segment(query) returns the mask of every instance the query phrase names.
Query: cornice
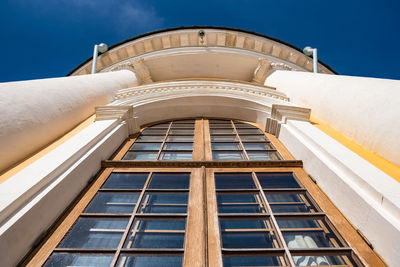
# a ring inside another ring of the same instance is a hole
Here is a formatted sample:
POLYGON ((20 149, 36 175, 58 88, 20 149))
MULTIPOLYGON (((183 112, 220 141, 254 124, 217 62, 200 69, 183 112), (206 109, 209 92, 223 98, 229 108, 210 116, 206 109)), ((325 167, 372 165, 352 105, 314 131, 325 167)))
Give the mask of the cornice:
MULTIPOLYGON (((210 28, 204 28, 205 34, 203 38, 198 35, 199 29, 183 29, 171 31, 161 32, 135 39, 113 47, 107 52, 99 56, 97 66, 98 72, 114 66, 120 62, 130 59, 140 57, 154 52, 171 50, 179 48, 211 47, 221 47, 257 53, 261 59, 265 55, 268 59, 275 58, 274 62, 278 63, 286 62, 291 69, 298 69, 312 71, 312 60, 296 49, 281 42, 257 35, 245 32, 226 29, 210 28)), ((70 74, 75 75, 89 74, 91 70, 91 61, 88 61, 80 67, 70 74)), ((323 65, 319 63, 319 69, 321 73, 333 74, 333 72, 323 65)))
POLYGON ((279 101, 288 102, 289 98, 285 94, 269 88, 262 86, 231 82, 223 81, 191 80, 187 81, 183 81, 163 82, 144 85, 119 90, 115 96, 115 100, 121 103, 123 99, 134 98, 137 100, 149 98, 156 96, 159 96, 176 93, 203 92, 207 90, 208 93, 224 93, 244 95, 260 98, 270 98, 279 101))

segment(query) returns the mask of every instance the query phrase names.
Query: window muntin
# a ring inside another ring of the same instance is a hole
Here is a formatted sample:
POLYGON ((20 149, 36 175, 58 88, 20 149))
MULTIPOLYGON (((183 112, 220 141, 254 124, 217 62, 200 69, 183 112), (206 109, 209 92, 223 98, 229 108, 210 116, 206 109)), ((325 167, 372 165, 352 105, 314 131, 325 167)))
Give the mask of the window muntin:
MULTIPOLYGON (((222 225, 220 238, 225 240, 225 247, 222 247, 222 260, 225 266, 257 265, 286 265, 290 262, 284 249, 284 244, 289 247, 292 261, 299 265, 303 264, 301 260, 305 258, 317 262, 324 260, 331 264, 335 263, 348 264, 353 263, 349 250, 329 224, 322 221, 323 213, 310 197, 297 178, 290 172, 279 172, 284 176, 289 173, 293 179, 285 178, 269 179, 262 176, 272 174, 264 169, 255 173, 250 170, 246 173, 241 172, 244 182, 234 178, 237 173, 220 171, 227 179, 220 179, 216 206, 220 220, 231 221, 243 221, 244 214, 248 221, 264 221, 266 226, 257 228, 243 228, 230 224, 222 225), (334 249, 326 253, 319 251, 315 254, 300 252, 299 249, 314 251, 321 249, 334 249), (248 239, 249 248, 240 247, 239 240, 248 239), (337 248, 345 248, 343 252, 333 250, 337 248), (296 210, 292 207, 302 207, 303 210, 296 210), (222 237, 222 227, 225 232, 222 237), (264 251, 255 251, 260 248, 264 251), (303 243, 295 240, 303 240, 303 243), (262 182, 263 188, 259 187, 262 182)), ((116 260, 115 253, 105 254, 118 249, 110 248, 103 252, 94 254, 81 251, 77 248, 64 248, 71 251, 65 252, 62 247, 57 247, 50 258, 69 259, 69 264, 73 266, 73 259, 88 258, 98 255, 106 255, 104 262, 112 256, 119 266, 139 266, 144 263, 158 262, 182 265, 184 257, 183 244, 186 237, 189 190, 188 185, 178 189, 171 181, 172 186, 163 188, 163 184, 150 187, 153 176, 162 173, 158 169, 151 173, 135 173, 119 172, 115 170, 84 211, 78 221, 82 218, 94 218, 133 219, 123 231, 128 234, 124 240, 132 237, 131 248, 123 247, 117 252, 119 256, 116 260), (150 219, 165 220, 171 222, 184 220, 184 228, 172 230, 160 229, 135 229, 133 224, 150 219), (103 197, 113 193, 118 194, 141 194, 138 200, 134 198, 110 199, 103 197), (169 248, 153 241, 164 236, 170 240, 173 247, 169 248), (163 252, 151 251, 152 244, 158 245, 163 252), (88 209, 91 205, 97 207, 88 209)), ((218 120, 210 123, 211 128, 223 130, 208 136, 212 151, 224 153, 239 152, 242 160, 251 159, 252 154, 277 153, 275 147, 280 147, 278 143, 272 144, 258 128, 250 124, 233 121, 218 120), (235 134, 226 134, 227 131, 236 130, 235 134)), ((193 143, 197 137, 186 133, 194 134, 194 124, 180 121, 161 124, 153 126, 144 132, 131 147, 129 152, 156 154, 157 160, 161 160, 164 153, 180 153, 192 155, 193 143), (181 129, 186 131, 168 131, 181 129)), ((118 228, 110 232, 119 232, 118 228)))
POLYGON ((210 128, 210 135, 213 160, 254 160, 258 161, 273 160, 271 161, 281 160, 281 157, 262 131, 256 127, 249 124, 246 124, 234 121, 210 120, 209 126, 210 128))
POLYGON ((169 123, 163 123, 151 126, 143 130, 129 149, 122 160, 147 161, 157 160, 178 161, 192 160, 192 154, 194 138, 194 131, 195 125, 194 120, 184 120, 180 121, 173 121, 169 123))
POLYGON ((356 264, 349 252, 345 252, 339 249, 346 247, 344 241, 340 238, 327 219, 292 172, 214 172, 216 196, 216 203, 218 207, 219 226, 221 235, 221 248, 223 261, 226 266, 231 266, 233 260, 241 266, 240 255, 250 256, 248 266, 252 266, 252 262, 271 262, 263 258, 258 258, 256 254, 262 249, 271 253, 277 253, 280 255, 270 258, 272 265, 285 265, 287 259, 284 247, 290 252, 291 261, 297 265, 302 266, 305 257, 313 264, 317 263, 351 265, 356 264), (235 182, 237 177, 243 177, 243 181, 235 182), (331 249, 329 253, 325 253, 321 249, 331 249), (308 248, 307 255, 300 251, 308 248), (299 210, 298 207, 303 207, 307 210, 299 210), (249 185, 255 185, 251 190, 249 185))

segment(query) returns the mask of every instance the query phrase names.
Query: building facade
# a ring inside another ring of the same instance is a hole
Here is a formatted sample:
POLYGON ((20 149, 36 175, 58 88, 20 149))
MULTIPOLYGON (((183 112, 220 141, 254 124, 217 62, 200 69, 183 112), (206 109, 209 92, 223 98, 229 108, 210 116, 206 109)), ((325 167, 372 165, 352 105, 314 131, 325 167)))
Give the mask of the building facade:
POLYGON ((339 266, 396 266, 400 257, 400 167, 400 144, 396 113, 399 109, 400 81, 337 75, 329 66, 319 62, 319 73, 312 73, 312 60, 296 48, 279 40, 243 30, 212 27, 187 27, 160 31, 136 37, 113 46, 98 58, 97 74, 90 74, 91 59, 81 64, 66 77, 1 84, 2 110, 0 141, 3 149, 0 153, 2 175, 0 187, 0 249, 2 265, 97 266, 282 266, 334 265, 339 266))

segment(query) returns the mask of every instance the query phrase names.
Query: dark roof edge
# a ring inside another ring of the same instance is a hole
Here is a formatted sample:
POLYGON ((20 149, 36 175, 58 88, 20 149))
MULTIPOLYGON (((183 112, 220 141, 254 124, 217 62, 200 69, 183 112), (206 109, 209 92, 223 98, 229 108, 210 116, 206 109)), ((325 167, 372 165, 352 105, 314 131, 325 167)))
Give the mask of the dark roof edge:
MULTIPOLYGON (((302 53, 302 50, 295 46, 273 37, 255 32, 247 30, 236 28, 216 26, 181 26, 177 27, 167 28, 146 33, 130 38, 115 44, 109 47, 110 50, 125 43, 141 38, 155 34, 171 31, 191 29, 215 29, 235 31, 250 34, 268 39, 272 40, 285 45, 294 49, 302 53)), ((66 76, 70 76, 74 72, 90 61, 91 61, 93 57, 90 57, 83 62, 68 73, 66 76)), ((330 66, 319 60, 317 62, 324 66, 335 74, 339 74, 334 70, 330 66)))

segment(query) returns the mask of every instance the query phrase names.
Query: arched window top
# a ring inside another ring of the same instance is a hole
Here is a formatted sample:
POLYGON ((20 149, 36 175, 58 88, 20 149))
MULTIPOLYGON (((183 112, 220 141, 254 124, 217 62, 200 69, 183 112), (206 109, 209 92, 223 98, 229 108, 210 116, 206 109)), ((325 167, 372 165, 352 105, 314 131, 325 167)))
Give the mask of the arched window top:
POLYGON ((122 159, 132 161, 174 160, 179 161, 201 160, 234 161, 253 160, 262 161, 281 160, 282 158, 277 151, 265 133, 258 127, 252 124, 240 121, 233 120, 213 119, 185 119, 160 123, 144 128, 135 139, 122 159))

